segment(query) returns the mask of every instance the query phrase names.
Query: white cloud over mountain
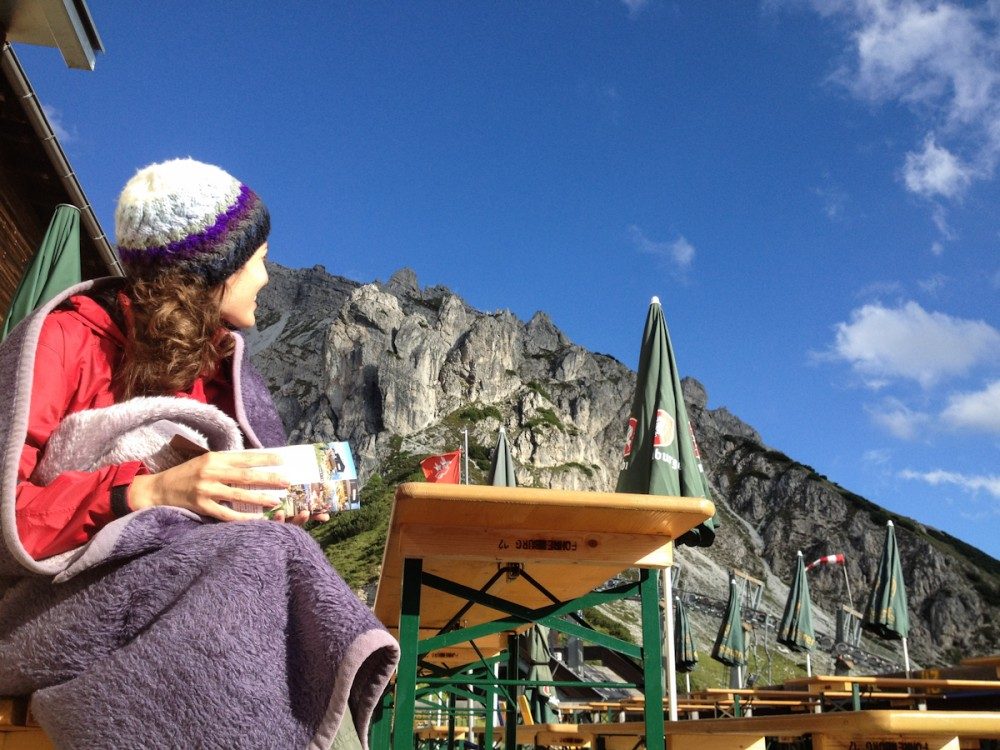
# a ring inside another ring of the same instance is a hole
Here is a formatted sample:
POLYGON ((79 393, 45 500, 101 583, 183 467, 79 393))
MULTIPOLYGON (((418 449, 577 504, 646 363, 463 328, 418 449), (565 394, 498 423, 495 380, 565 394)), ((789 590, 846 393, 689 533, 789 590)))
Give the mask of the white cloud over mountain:
POLYGON ((658 256, 665 259, 678 268, 683 269, 689 267, 692 263, 696 252, 694 247, 683 235, 672 241, 656 241, 649 239, 638 225, 630 225, 628 229, 629 237, 635 247, 641 252, 658 256))
POLYGON ((996 360, 1000 353, 1000 332, 985 322, 958 318, 943 313, 926 311, 918 303, 910 301, 895 308, 886 307, 879 303, 868 304, 854 310, 849 321, 835 325, 835 340, 830 351, 832 357, 849 362, 854 370, 872 385, 882 385, 893 379, 914 380, 927 389, 947 377, 964 375, 977 365, 996 360))
POLYGON ((947 407, 942 412, 942 421, 955 428, 1000 433, 1000 380, 995 380, 982 390, 976 392, 955 394, 950 397, 947 407))
POLYGON ((874 423, 897 438, 904 440, 914 440, 924 433, 932 422, 930 415, 912 410, 899 400, 891 397, 884 399, 880 405, 865 407, 874 423))
POLYGON ((937 470, 925 472, 919 472, 907 469, 900 472, 899 476, 904 479, 921 481, 933 486, 948 485, 953 485, 973 494, 982 490, 996 498, 1000 498, 1000 476, 990 475, 970 475, 942 470, 937 470))
POLYGON ((910 106, 930 133, 905 156, 902 173, 904 183, 909 191, 930 199, 959 199, 975 180, 990 178, 1000 155, 1000 4, 995 2, 975 3, 935 2, 924 0, 814 0, 813 7, 823 15, 846 21, 849 58, 833 77, 863 99, 901 103, 910 106))

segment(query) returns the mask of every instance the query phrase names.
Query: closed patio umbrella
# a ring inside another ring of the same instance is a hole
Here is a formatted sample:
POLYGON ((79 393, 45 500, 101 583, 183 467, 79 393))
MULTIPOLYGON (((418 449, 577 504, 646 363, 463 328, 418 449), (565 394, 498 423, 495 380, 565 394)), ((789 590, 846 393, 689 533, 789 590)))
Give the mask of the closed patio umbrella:
POLYGON ((81 281, 80 241, 80 211, 75 206, 60 204, 56 208, 42 242, 22 276, 5 319, 0 340, 6 337, 15 326, 38 307, 69 287, 81 281))
POLYGON ((883 639, 902 641, 905 671, 909 674, 910 666, 906 641, 909 627, 906 592, 893 522, 889 520, 886 526, 886 535, 875 581, 867 602, 861 625, 866 630, 883 639))
POLYGON ((497 442, 491 462, 489 477, 489 485, 494 486, 504 486, 513 487, 517 486, 513 461, 509 445, 504 427, 500 427, 499 433, 497 442))
POLYGON ((690 693, 690 673, 697 665, 699 656, 690 626, 686 609, 681 598, 675 597, 675 645, 676 671, 684 673, 686 682, 686 692, 690 693))
MULTIPOLYGON (((659 299, 653 296, 647 315, 642 338, 636 385, 627 426, 622 467, 616 485, 616 492, 691 497, 712 498, 687 413, 680 382, 680 377, 659 299)), ((664 609, 667 688, 670 720, 677 721, 672 580, 670 567, 664 570, 664 609)), ((716 525, 714 519, 709 519, 676 539, 676 544, 707 547, 714 541, 716 525)))
POLYGON ((810 653, 815 644, 815 634, 813 629, 811 600, 802 552, 798 550, 795 576, 791 585, 776 640, 796 652, 806 652, 807 675, 812 675, 810 653))
MULTIPOLYGON (((659 299, 653 296, 648 312, 642 339, 636 385, 627 426, 623 463, 616 485, 616 492, 674 496, 712 498, 702 462, 687 414, 680 381, 680 377, 659 299)), ((679 537, 676 544, 707 547, 714 541, 716 524, 715 519, 710 519, 679 537)))
MULTIPOLYGON (((527 680, 552 681, 553 677, 550 665, 551 653, 548 646, 547 640, 549 628, 542 626, 534 626, 526 633, 528 661, 529 665, 527 680)), ((538 686, 526 689, 533 719, 537 723, 558 723, 558 715, 551 701, 554 696, 554 688, 550 686, 538 686)))
POLYGON ((747 664, 744 634, 742 623, 740 594, 734 577, 730 578, 729 596, 719 631, 712 652, 712 658, 727 666, 737 668, 738 682, 742 685, 741 667, 747 664))

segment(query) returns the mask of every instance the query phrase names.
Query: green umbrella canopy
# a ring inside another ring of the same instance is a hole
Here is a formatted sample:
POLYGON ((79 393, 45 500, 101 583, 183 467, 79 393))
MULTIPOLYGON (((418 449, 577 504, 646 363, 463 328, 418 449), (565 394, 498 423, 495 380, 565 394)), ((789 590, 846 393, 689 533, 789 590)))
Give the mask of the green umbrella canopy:
MULTIPOLYGON (((642 339, 636 387, 627 427, 623 462, 615 491, 629 493, 712 498, 683 398, 679 374, 659 300, 654 297, 649 308, 642 339)), ((716 524, 714 518, 708 520, 676 539, 677 544, 707 547, 714 541, 716 524)))
POLYGON ((492 460, 489 476, 489 484, 493 486, 499 486, 516 487, 517 485, 511 452, 504 428, 500 427, 498 439, 492 460))
POLYGON ((0 335, 0 341, 23 319, 38 307, 69 287, 81 281, 80 241, 80 210, 70 205, 62 204, 57 206, 43 240, 22 277, 12 301, 0 335))
POLYGON ((712 658, 728 666, 744 666, 747 662, 745 648, 744 634, 742 625, 740 597, 735 578, 731 576, 730 583, 729 597, 719 632, 712 651, 712 658))
POLYGON ((676 663, 676 671, 686 673, 693 671, 698 661, 698 654, 688 619, 686 609, 680 597, 676 597, 675 607, 675 627, 674 632, 676 663))
POLYGON ((812 622, 811 600, 802 552, 798 551, 796 573, 786 603, 777 638, 778 642, 784 644, 794 651, 811 651, 815 644, 815 635, 812 622))
MULTIPOLYGON (((528 680, 552 681, 553 677, 550 665, 551 653, 548 646, 548 638, 549 628, 544 626, 536 625, 526 633, 528 659, 529 663, 528 680)), ((528 697, 532 715, 536 723, 558 723, 558 715, 550 701, 554 693, 554 688, 550 686, 527 687, 525 691, 528 697)))
POLYGON ((862 620, 862 627, 884 639, 895 640, 905 639, 908 635, 909 623, 905 585, 892 520, 887 522, 885 541, 876 579, 868 600, 862 620))

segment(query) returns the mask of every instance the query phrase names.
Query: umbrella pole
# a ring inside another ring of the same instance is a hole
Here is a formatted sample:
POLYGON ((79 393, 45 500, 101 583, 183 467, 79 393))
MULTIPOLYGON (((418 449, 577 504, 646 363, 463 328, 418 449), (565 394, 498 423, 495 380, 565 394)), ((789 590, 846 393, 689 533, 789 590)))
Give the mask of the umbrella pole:
POLYGON ((677 702, 676 667, 676 659, 674 639, 674 610, 673 603, 672 566, 667 566, 664 572, 664 605, 666 660, 667 691, 669 704, 669 721, 678 721, 677 702))
MULTIPOLYGON (((474 728, 474 715, 473 702, 471 698, 467 698, 467 724, 468 740, 471 744, 475 741, 474 728)), ((466 686, 471 696, 473 689, 471 685, 466 686)), ((473 670, 469 670, 469 674, 472 675, 473 670)))
POLYGON ((463 429, 464 437, 464 451, 463 455, 464 463, 464 484, 468 485, 470 483, 469 472, 468 449, 468 428, 463 429))
POLYGON ((690 679, 690 674, 685 672, 685 686, 686 692, 689 696, 691 692, 690 679))
POLYGON ((902 639, 902 644, 904 660, 904 666, 907 678, 909 678, 911 670, 908 652, 907 644, 907 640, 904 636, 902 639))
POLYGON ((812 676, 811 657, 809 651, 806 654, 806 666, 807 676, 810 677, 812 676))
POLYGON ((845 562, 842 567, 844 572, 847 595, 849 605, 853 610, 853 600, 850 587, 846 561, 845 562))

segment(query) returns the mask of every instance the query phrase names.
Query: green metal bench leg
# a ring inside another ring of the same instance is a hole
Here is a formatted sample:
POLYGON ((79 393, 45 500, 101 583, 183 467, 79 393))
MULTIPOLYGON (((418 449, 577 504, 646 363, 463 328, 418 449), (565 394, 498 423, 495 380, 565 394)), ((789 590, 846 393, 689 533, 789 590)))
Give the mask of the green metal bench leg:
POLYGON ((392 693, 387 691, 375 708, 370 726, 369 737, 369 746, 373 748, 386 748, 390 746, 392 722, 392 693))
POLYGON ((640 569, 640 585, 642 628, 643 637, 642 650, 645 702, 644 713, 647 750, 664 750, 664 728, 662 674, 662 650, 659 599, 659 569, 640 569))
POLYGON ((399 637, 401 654, 397 672, 396 692, 394 712, 393 750, 412 750, 414 739, 413 729, 415 716, 417 655, 419 635, 419 616, 422 570, 422 560, 407 558, 404 563, 402 587, 399 637))

